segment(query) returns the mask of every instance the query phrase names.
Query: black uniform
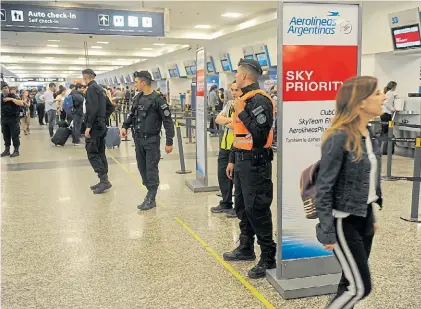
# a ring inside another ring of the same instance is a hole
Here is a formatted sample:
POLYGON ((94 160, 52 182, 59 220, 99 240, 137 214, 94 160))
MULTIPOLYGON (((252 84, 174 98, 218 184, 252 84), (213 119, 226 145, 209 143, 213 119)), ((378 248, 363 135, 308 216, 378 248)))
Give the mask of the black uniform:
POLYGON ((133 101, 133 105, 130 113, 127 119, 123 124, 123 128, 127 129, 132 126, 134 133, 136 152, 137 165, 142 178, 143 183, 149 191, 146 199, 149 198, 154 202, 156 196, 159 184, 159 173, 158 164, 160 160, 160 136, 162 124, 164 125, 166 136, 166 146, 172 146, 175 132, 170 110, 168 105, 163 96, 154 91, 148 95, 141 93, 136 95, 133 101))
POLYGON ((17 99, 16 95, 10 93, 5 95, 1 92, 1 126, 6 150, 9 151, 12 141, 14 146, 15 150, 19 150, 20 143, 19 136, 20 132, 19 113, 22 108, 11 101, 5 101, 6 98, 10 98, 17 99))
MULTIPOLYGON (((240 246, 232 252, 224 253, 225 260, 251 260, 255 258, 254 247, 254 235, 258 236, 257 241, 261 248, 262 254, 260 261, 249 273, 250 277, 255 278, 264 276, 267 269, 276 267, 276 245, 273 239, 273 231, 272 214, 270 208, 273 198, 272 167, 273 153, 271 148, 264 148, 273 124, 273 109, 272 100, 262 95, 258 94, 246 101, 245 109, 238 116, 252 136, 253 142, 253 147, 251 151, 232 148, 230 156, 230 163, 234 163, 235 209, 240 220, 240 246)), ((258 84, 254 83, 242 89, 243 94, 260 88, 258 84)), ((260 68, 258 64, 249 60, 241 60, 253 63, 253 67, 260 68)), ((240 61, 240 65, 245 65, 240 61)))
POLYGON ((82 94, 82 93, 75 89, 69 94, 72 95, 73 101, 72 115, 73 125, 72 131, 73 143, 78 144, 80 143, 80 138, 82 121, 83 111, 83 103, 85 99, 82 94))
MULTIPOLYGON (((98 175, 100 183, 109 184, 108 179, 108 164, 105 152, 105 137, 107 132, 106 121, 106 95, 102 87, 100 86, 93 80, 88 85, 86 96, 86 111, 85 120, 87 128, 91 128, 90 133, 90 137, 86 139, 86 149, 89 161, 94 170, 98 175)), ((95 186, 93 186, 94 190, 95 194, 95 186)))

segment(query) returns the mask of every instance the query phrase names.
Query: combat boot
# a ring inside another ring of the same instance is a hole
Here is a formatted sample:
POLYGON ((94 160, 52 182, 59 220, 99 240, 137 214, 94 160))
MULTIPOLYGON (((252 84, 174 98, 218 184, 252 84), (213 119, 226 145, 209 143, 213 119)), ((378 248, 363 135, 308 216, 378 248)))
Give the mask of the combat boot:
POLYGON ((99 187, 100 183, 100 182, 95 185, 90 186, 90 188, 93 192, 95 190, 99 187))
POLYGON ((142 209, 148 201, 150 197, 150 192, 148 191, 146 196, 145 197, 143 202, 139 205, 137 207, 138 210, 142 210, 142 209))
POLYGON ((10 147, 6 147, 4 151, 2 152, 0 156, 2 157, 9 156, 10 156, 10 147))
POLYGON ((101 194, 105 192, 112 187, 112 184, 108 181, 108 177, 106 174, 99 177, 100 178, 100 182, 98 186, 93 192, 95 194, 101 194))
POLYGON ((229 261, 246 261, 255 260, 256 256, 254 250, 254 237, 250 237, 242 235, 240 235, 240 243, 238 247, 234 250, 233 251, 224 253, 223 256, 224 260, 229 261))
POLYGON ((149 190, 145 199, 144 203, 141 204, 143 205, 139 205, 138 208, 139 210, 144 211, 149 210, 156 207, 156 201, 155 199, 157 192, 156 190, 149 190))
POLYGON ((265 277, 267 268, 268 269, 272 269, 276 268, 276 249, 274 248, 273 248, 263 251, 262 252, 261 257, 259 261, 253 268, 249 270, 248 275, 250 278, 255 279, 265 277))
POLYGON ((19 148, 15 148, 14 151, 10 156, 11 157, 16 157, 20 155, 19 150, 19 148))

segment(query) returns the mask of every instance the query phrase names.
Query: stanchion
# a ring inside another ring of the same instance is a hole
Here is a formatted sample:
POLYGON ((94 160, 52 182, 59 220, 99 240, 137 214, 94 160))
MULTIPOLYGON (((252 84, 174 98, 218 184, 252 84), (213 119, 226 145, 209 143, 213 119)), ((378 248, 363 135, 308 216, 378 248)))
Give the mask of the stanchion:
POLYGON ((191 173, 191 171, 190 170, 186 170, 185 166, 184 157, 183 145, 180 126, 178 122, 176 122, 176 131, 178 143, 179 152, 180 166, 181 169, 175 172, 178 174, 184 174, 191 173))
POLYGON ((414 176, 412 191, 412 200, 410 216, 401 216, 401 219, 407 221, 412 222, 421 223, 421 219, 419 215, 420 194, 421 178, 420 180, 421 174, 421 137, 417 137, 416 140, 414 158, 414 169, 413 178, 414 176))
POLYGON ((391 177, 392 171, 392 166, 393 146, 393 141, 390 140, 393 139, 393 135, 394 121, 389 121, 389 125, 388 136, 389 140, 387 142, 387 168, 386 177, 384 177, 384 180, 387 181, 393 181, 396 180, 391 177))
POLYGON ((196 142, 193 142, 192 137, 192 118, 190 117, 186 117, 186 127, 188 140, 187 144, 193 144, 196 142))

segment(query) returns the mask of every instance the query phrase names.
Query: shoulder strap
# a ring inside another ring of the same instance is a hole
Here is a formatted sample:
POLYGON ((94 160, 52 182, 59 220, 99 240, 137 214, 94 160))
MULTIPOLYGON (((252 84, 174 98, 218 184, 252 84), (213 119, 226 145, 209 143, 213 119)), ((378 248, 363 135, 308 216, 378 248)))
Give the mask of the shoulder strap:
POLYGON ((262 95, 266 97, 272 101, 272 99, 270 97, 264 90, 260 89, 255 89, 257 90, 253 90, 245 94, 240 98, 243 100, 247 100, 253 97, 258 94, 262 95))

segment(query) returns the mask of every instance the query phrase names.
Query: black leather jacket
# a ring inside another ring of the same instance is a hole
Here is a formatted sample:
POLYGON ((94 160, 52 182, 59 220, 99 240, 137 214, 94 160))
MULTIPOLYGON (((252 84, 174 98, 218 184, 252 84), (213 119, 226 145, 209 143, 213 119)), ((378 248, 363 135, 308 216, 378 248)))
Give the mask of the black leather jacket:
MULTIPOLYGON (((355 215, 365 217, 367 214, 371 163, 368 157, 365 142, 365 136, 362 139, 363 158, 359 161, 354 161, 354 153, 346 150, 345 146, 347 138, 347 132, 339 131, 330 136, 324 143, 322 147, 322 156, 316 182, 316 208, 320 222, 316 227, 317 237, 322 244, 331 244, 336 243, 335 229, 332 209, 334 209, 355 215)), ((380 199, 376 202, 382 207, 382 195, 380 183, 381 163, 381 156, 380 145, 377 140, 372 140, 373 151, 376 155, 377 161, 377 175, 376 194, 380 199)))

